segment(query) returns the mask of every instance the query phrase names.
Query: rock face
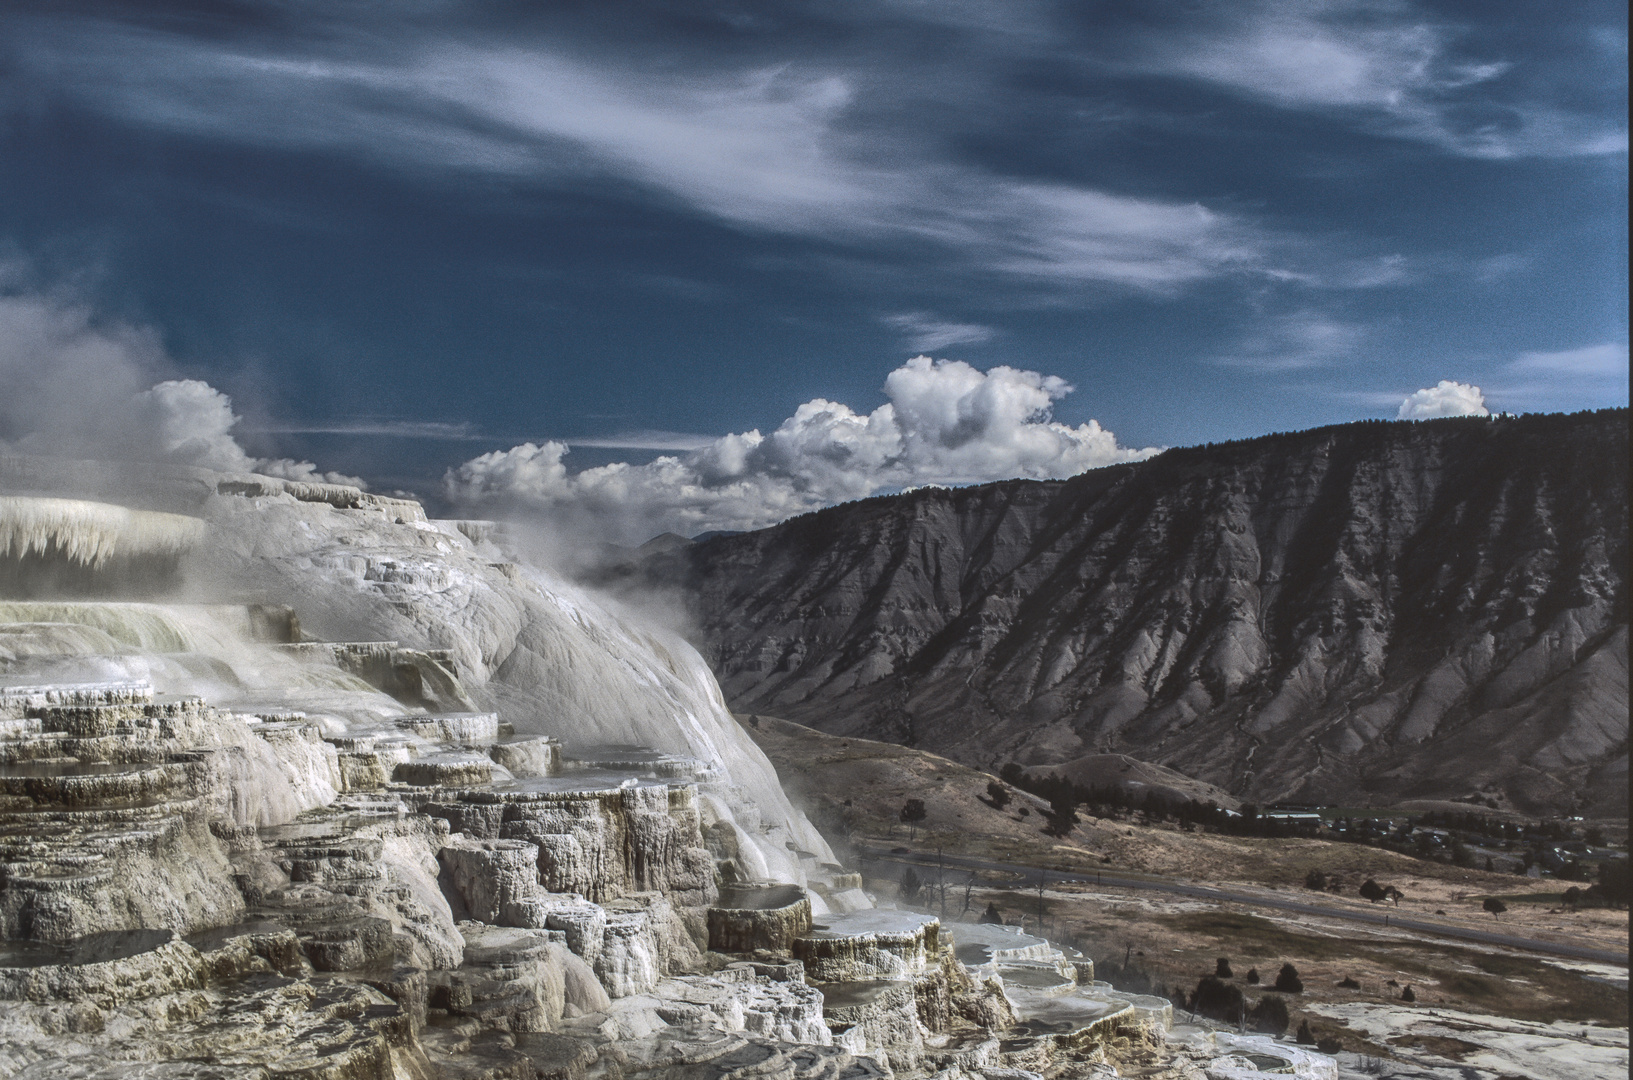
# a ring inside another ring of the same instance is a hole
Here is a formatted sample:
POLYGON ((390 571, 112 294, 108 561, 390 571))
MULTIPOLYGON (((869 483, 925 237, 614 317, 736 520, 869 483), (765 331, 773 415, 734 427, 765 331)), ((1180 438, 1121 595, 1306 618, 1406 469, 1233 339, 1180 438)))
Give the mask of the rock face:
POLYGON ((825 731, 917 745, 980 766, 1049 764, 1118 751, 1165 765, 1256 802, 1289 799, 1367 803, 1476 796, 1529 812, 1625 813, 1627 752, 1627 410, 1587 414, 1357 424, 1180 451, 1055 482, 1012 481, 956 490, 924 490, 835 507, 755 533, 717 538, 654 555, 633 572, 638 580, 681 587, 694 605, 703 645, 735 710, 792 718, 825 731))

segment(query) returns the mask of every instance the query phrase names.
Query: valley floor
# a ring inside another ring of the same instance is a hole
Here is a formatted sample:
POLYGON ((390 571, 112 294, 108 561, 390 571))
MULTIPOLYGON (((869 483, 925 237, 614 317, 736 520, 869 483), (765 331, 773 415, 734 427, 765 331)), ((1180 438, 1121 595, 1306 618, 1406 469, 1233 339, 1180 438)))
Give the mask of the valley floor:
POLYGON ((1184 833, 1170 826, 1087 817, 1064 839, 1042 832, 1043 802, 1018 790, 1003 810, 987 801, 989 775, 908 747, 831 736, 769 717, 742 718, 746 728, 776 765, 785 786, 839 846, 876 855, 867 886, 882 895, 898 895, 908 858, 923 886, 916 902, 940 911, 945 884, 947 922, 972 921, 992 902, 1010 923, 1042 929, 1097 959, 1101 977, 1162 993, 1187 992, 1225 956, 1251 1002, 1286 962, 1297 967, 1306 989, 1289 997, 1293 1027, 1306 1020, 1315 1034, 1342 1040, 1348 1069, 1361 1075, 1477 1079, 1625 1076, 1628 1065, 1627 910, 1567 910, 1559 903, 1559 883, 1466 870, 1364 846, 1306 839, 1273 840, 1184 833), (1622 963, 1599 963, 1335 917, 1392 912, 1416 922, 1620 955, 1622 963), (1232 902, 1092 884, 1095 870, 1222 888, 1249 900, 1232 902), (1367 877, 1399 887, 1406 896, 1398 905, 1371 905, 1354 894, 1367 877), (938 854, 951 862, 1049 868, 1040 897, 1037 872, 936 868, 938 854), (1309 892, 1301 884, 1311 868, 1343 881, 1343 894, 1309 892), (1281 911, 1253 900, 1313 902, 1332 915, 1281 911), (910 826, 898 820, 907 798, 925 802, 925 819, 910 826), (1496 919, 1480 908, 1485 896, 1502 897, 1509 909, 1496 919), (1261 976, 1258 987, 1245 984, 1250 967, 1261 976), (1414 1003, 1399 1000, 1407 985, 1414 989, 1414 1003))

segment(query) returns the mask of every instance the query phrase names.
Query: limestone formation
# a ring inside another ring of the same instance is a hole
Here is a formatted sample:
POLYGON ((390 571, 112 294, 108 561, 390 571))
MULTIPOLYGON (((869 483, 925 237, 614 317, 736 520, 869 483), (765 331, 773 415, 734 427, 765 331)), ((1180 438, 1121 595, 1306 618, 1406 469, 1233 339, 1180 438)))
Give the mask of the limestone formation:
POLYGON ((12 525, 16 559, 69 559, 78 597, 102 583, 121 599, 0 601, 0 1077, 363 1080, 558 1078, 996 1078, 1039 1063, 1076 1068, 1106 1032, 1165 1027, 1162 1011, 1069 983, 1083 968, 1044 942, 1003 939, 967 964, 936 918, 878 910, 773 782, 763 756, 740 736, 697 655, 586 596, 498 557, 491 526, 428 522, 417 506, 340 487, 179 471, 147 478, 146 498, 195 512, 207 552, 153 545, 196 566, 229 566, 261 599, 195 606, 128 597, 152 580, 94 552, 126 543, 118 513, 79 509, 53 517, 25 504, 12 525), (1065 986, 1106 1006, 1088 1022, 1039 1035, 1049 1005, 1033 998, 1065 986), (335 643, 305 638, 322 625, 347 634, 335 643))
POLYGON ((723 889, 716 904, 707 910, 709 948, 720 952, 751 953, 758 950, 788 951, 797 937, 810 931, 812 924, 810 900, 803 890, 793 886, 760 887, 733 885, 723 889))

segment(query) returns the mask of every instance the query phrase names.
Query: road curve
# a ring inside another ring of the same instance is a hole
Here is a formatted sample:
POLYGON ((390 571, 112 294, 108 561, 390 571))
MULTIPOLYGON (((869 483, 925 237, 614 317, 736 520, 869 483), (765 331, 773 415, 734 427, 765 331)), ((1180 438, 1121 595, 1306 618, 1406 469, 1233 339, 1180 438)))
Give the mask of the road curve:
POLYGON ((1387 913, 1337 908, 1270 896, 1259 896, 1145 876, 1130 876, 1113 872, 1065 873, 1050 868, 949 855, 944 857, 926 853, 892 853, 879 848, 857 848, 863 862, 881 862, 920 867, 942 864, 950 868, 1018 873, 1028 878, 1047 874, 1045 881, 1058 884, 1097 884, 1152 891, 1383 926, 1403 928, 1430 935, 1627 967, 1630 959, 1627 953, 1527 938, 1417 920, 1387 913))

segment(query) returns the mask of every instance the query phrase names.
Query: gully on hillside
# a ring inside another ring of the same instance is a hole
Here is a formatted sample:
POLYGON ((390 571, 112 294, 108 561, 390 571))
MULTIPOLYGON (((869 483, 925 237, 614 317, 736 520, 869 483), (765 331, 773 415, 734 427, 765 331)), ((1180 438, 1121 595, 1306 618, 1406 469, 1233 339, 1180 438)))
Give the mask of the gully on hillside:
POLYGON ((953 490, 929 489, 835 507, 750 534, 717 537, 651 554, 635 572, 639 579, 683 588, 701 627, 702 643, 734 708, 789 717, 825 730, 916 745, 981 766, 1055 763, 1109 750, 1163 763, 1249 799, 1384 802, 1410 798, 1472 798, 1525 812, 1625 812, 1627 747, 1627 410, 1591 413, 1348 425, 1168 452, 1143 463, 1103 468, 1063 481, 1011 481, 953 490))

